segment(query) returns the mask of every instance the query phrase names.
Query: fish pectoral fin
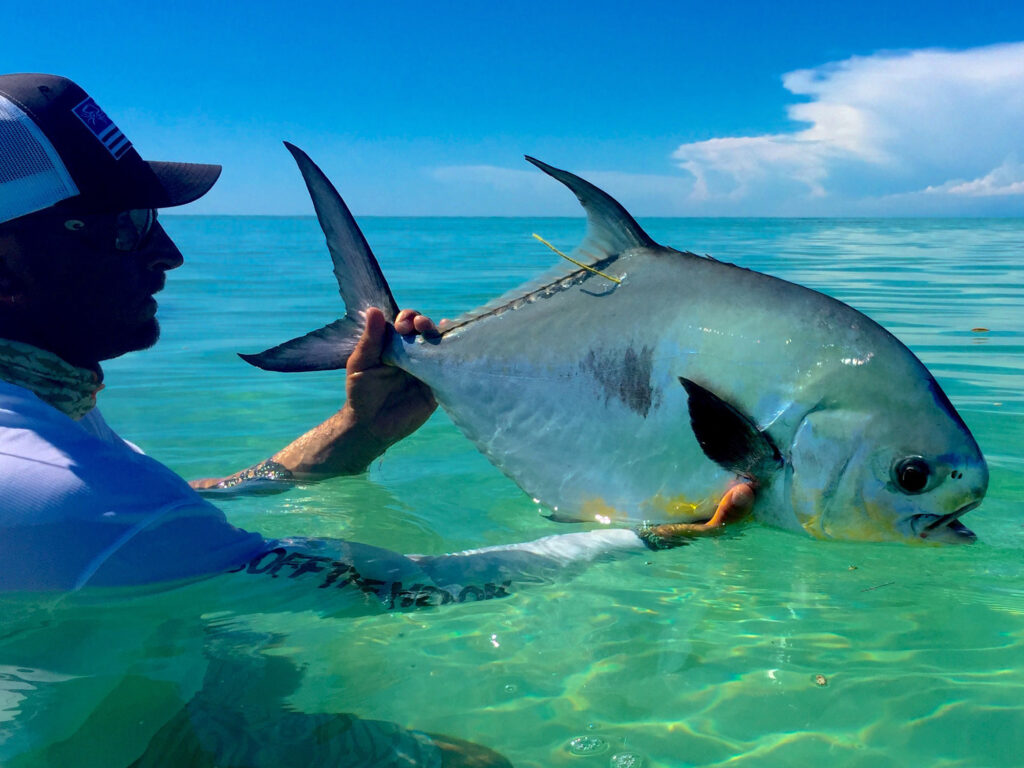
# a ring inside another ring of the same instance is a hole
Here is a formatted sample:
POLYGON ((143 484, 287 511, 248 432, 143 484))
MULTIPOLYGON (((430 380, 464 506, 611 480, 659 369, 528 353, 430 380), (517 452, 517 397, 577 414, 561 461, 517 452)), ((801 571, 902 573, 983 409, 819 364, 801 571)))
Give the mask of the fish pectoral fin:
POLYGON ((723 468, 738 475, 754 480, 765 480, 765 474, 782 466, 781 454, 768 434, 758 429, 751 419, 736 408, 707 389, 687 378, 680 377, 680 381, 687 392, 691 426, 699 445, 707 457, 723 468))

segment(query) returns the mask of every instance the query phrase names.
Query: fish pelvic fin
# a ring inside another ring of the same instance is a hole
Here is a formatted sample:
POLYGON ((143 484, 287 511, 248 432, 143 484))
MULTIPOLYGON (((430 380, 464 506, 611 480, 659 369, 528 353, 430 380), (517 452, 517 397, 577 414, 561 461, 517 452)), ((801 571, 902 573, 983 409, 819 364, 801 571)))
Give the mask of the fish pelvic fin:
POLYGON ((532 157, 525 156, 526 160, 568 187, 577 197, 587 214, 587 231, 584 238, 571 255, 587 264, 593 264, 632 248, 642 247, 659 248, 658 244, 645 232, 623 206, 605 192, 589 182, 567 171, 555 168, 532 157))
POLYGON ((350 211, 329 179, 304 151, 285 141, 286 147, 295 159, 308 189, 333 262, 334 272, 346 310, 344 317, 322 328, 259 353, 250 355, 241 354, 242 359, 255 366, 268 370, 293 372, 344 368, 365 324, 363 313, 370 307, 379 307, 388 322, 393 322, 399 310, 376 259, 350 211))
POLYGON ((691 426, 701 448, 708 458, 723 468, 740 476, 759 482, 767 481, 771 473, 782 467, 783 461, 781 454, 768 433, 759 429, 750 418, 714 393, 689 379, 680 377, 680 382, 687 391, 691 426))

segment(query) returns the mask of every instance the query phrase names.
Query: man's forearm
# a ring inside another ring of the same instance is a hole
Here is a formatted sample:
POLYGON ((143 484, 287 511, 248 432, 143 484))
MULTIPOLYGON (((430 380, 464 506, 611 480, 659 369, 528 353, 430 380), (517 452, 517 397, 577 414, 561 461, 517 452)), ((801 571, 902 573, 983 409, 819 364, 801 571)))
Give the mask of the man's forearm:
POLYGON ((380 439, 356 419, 351 409, 345 407, 323 422, 302 435, 266 460, 244 470, 222 478, 207 478, 191 481, 190 485, 198 490, 227 489, 255 481, 319 480, 342 475, 352 475, 364 472, 372 461, 384 453, 390 444, 380 439))
POLYGON ((356 418, 352 410, 346 407, 307 432, 273 455, 270 460, 278 464, 290 472, 295 479, 312 480, 323 479, 340 475, 349 475, 363 473, 372 461, 382 455, 390 444, 377 436, 356 418))

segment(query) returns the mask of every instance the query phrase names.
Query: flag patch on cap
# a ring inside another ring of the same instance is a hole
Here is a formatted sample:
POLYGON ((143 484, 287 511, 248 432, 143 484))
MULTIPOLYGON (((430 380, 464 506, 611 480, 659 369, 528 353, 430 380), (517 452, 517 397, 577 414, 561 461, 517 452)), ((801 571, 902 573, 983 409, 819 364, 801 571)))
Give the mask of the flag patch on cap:
POLYGON ((119 159, 131 148, 132 144, 90 96, 73 108, 73 112, 115 159, 119 159))

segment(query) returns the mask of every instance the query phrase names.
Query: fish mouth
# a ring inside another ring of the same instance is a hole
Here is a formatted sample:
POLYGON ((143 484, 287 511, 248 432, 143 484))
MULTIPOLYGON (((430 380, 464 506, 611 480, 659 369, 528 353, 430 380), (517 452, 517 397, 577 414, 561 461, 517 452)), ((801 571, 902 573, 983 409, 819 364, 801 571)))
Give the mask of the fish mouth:
POLYGON ((922 514, 916 515, 912 518, 912 527, 915 533, 919 538, 937 542, 956 543, 970 543, 976 540, 976 535, 959 521, 960 517, 978 507, 982 501, 978 500, 964 505, 953 512, 943 515, 922 514))

